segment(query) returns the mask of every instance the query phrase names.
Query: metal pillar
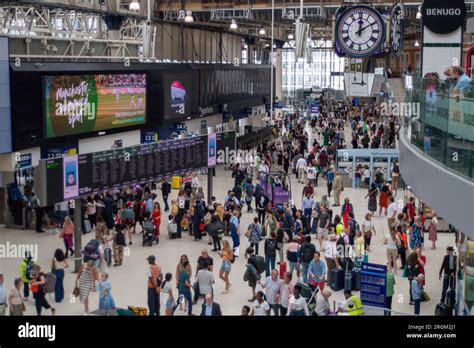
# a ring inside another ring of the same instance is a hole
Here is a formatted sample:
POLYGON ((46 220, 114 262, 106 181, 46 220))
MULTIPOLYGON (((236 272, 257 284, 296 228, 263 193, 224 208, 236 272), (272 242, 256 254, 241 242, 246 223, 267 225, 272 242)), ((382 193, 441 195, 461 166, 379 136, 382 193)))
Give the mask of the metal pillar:
POLYGON ((207 182, 207 204, 210 204, 211 200, 211 198, 213 195, 213 178, 215 170, 215 168, 208 167, 207 182))
POLYGON ((81 258, 82 236, 82 206, 81 199, 79 198, 75 200, 74 213, 74 227, 75 225, 74 234, 74 272, 78 273, 82 262, 81 258))

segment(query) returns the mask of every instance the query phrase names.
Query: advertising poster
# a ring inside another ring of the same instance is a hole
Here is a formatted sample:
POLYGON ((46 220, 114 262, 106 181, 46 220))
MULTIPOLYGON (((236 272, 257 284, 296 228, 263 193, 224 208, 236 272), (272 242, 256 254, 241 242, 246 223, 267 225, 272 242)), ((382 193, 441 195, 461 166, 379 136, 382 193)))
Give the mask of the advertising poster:
POLYGON ((185 73, 181 74, 169 74, 164 76, 164 98, 165 106, 164 104, 165 119, 170 120, 182 120, 191 116, 191 95, 190 95, 192 84, 192 75, 185 73))
POLYGON ((68 199, 73 198, 79 196, 79 185, 78 180, 79 182, 78 171, 78 158, 77 154, 72 156, 65 156, 63 159, 63 163, 64 195, 63 194, 64 199, 68 199))
POLYGON ((209 134, 208 137, 208 166, 214 166, 216 165, 217 157, 217 146, 216 135, 215 133, 213 134, 209 134))
POLYGON ((45 100, 44 102, 45 108, 44 113, 45 121, 46 137, 50 138, 137 125, 146 123, 146 74, 108 74, 106 75, 83 75, 45 76, 43 82, 45 100))

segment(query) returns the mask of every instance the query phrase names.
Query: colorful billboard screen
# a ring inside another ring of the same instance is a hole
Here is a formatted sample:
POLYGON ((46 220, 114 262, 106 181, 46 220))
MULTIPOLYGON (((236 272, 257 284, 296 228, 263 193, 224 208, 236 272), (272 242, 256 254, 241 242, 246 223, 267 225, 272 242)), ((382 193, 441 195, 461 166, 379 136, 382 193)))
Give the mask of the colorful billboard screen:
POLYGON ((46 137, 51 138, 137 125, 146 123, 146 74, 104 74, 102 75, 75 75, 45 76, 43 82, 45 102, 45 121, 46 137))

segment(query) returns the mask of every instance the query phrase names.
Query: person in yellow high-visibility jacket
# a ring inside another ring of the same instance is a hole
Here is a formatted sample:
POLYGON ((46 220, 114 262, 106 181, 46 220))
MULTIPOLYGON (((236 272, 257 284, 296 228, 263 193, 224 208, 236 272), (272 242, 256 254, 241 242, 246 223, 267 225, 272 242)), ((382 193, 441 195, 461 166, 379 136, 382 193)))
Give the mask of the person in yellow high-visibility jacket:
POLYGON ((345 290, 344 293, 346 300, 338 309, 338 312, 344 315, 355 316, 365 315, 364 314, 363 306, 361 300, 358 296, 352 295, 351 291, 349 290, 345 290))

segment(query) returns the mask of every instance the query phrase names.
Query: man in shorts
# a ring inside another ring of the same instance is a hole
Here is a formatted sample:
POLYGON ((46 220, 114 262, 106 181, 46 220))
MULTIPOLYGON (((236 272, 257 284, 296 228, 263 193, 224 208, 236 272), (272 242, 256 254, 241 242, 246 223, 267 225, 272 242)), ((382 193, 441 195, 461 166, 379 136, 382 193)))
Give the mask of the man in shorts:
POLYGON ((320 250, 322 250, 323 246, 323 239, 326 240, 328 236, 328 230, 330 222, 330 216, 325 207, 321 207, 321 213, 319 217, 317 238, 319 241, 320 250))

